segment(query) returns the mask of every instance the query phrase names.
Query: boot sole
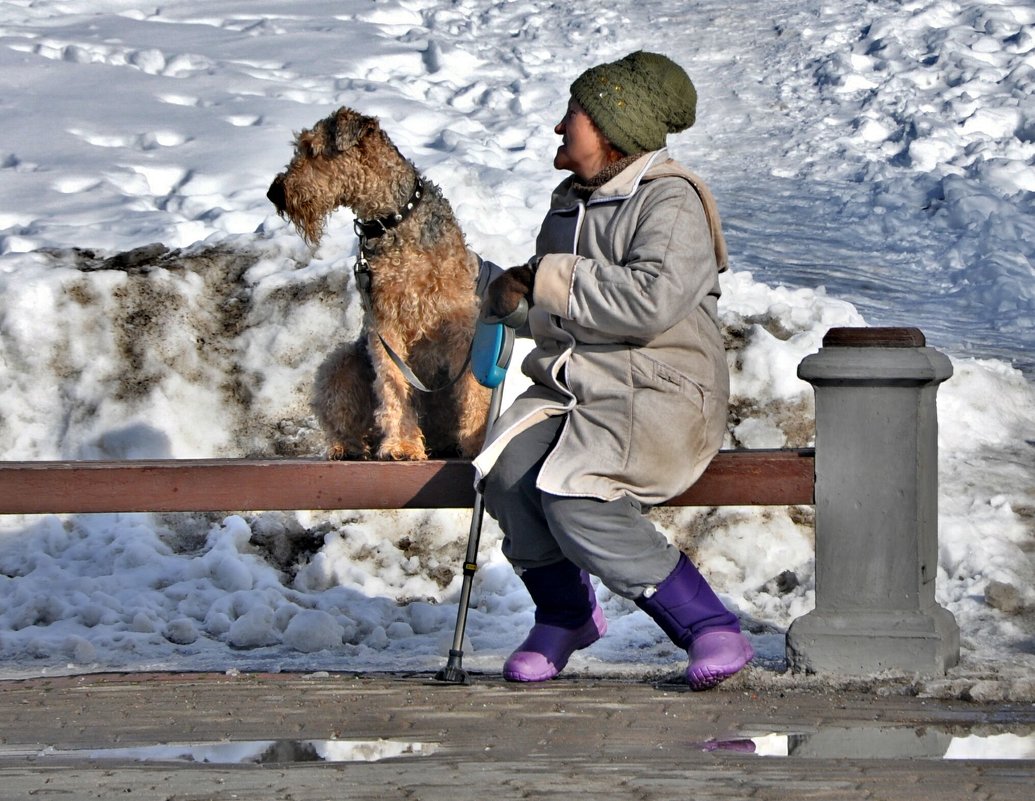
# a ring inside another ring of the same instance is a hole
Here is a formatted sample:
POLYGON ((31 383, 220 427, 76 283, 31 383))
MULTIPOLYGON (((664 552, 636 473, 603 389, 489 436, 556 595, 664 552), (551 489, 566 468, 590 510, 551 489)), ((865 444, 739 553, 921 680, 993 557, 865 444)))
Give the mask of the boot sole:
MULTIPOLYGON (((599 624, 595 625, 584 639, 578 641, 560 665, 547 661, 547 666, 542 672, 534 674, 509 670, 504 665, 503 676, 506 681, 532 683, 550 680, 555 677, 564 669, 572 653, 588 647, 598 641, 607 633, 607 622, 601 613, 599 624)), ((508 662, 519 654, 527 652, 517 651, 508 658, 508 662)), ((529 653, 541 654, 530 651, 529 653)))
POLYGON ((741 638, 741 653, 731 661, 721 664, 708 664, 696 666, 691 665, 687 670, 686 675, 687 682, 692 690, 697 691, 711 689, 737 673, 750 662, 754 655, 754 651, 744 638, 741 638))

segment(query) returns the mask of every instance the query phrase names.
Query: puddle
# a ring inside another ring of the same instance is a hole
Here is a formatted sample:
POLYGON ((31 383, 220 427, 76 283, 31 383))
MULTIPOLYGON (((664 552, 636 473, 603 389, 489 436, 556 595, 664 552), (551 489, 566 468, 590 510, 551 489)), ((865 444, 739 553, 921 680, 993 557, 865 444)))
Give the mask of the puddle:
MULTIPOLYGON (((692 747, 700 751, 768 757, 847 759, 1035 760, 1035 733, 1008 733, 958 736, 934 727, 857 727, 825 727, 815 731, 755 734, 694 743, 692 747)), ((222 764, 255 764, 375 762, 396 758, 429 756, 441 749, 438 743, 378 740, 290 740, 197 742, 100 749, 76 749, 0 747, 0 757, 23 757, 31 760, 68 759, 99 761, 222 764)))
POLYGON ((826 727, 814 732, 774 733, 712 741, 696 744, 703 751, 753 754, 758 756, 812 758, 989 760, 1035 760, 1035 734, 1004 733, 984 736, 976 735, 958 736, 931 727, 913 728, 891 727, 826 727))
MULTIPOLYGON (((39 758, 58 757, 104 761, 131 762, 164 762, 224 764, 255 764, 309 762, 372 762, 401 757, 427 756, 438 750, 438 744, 384 740, 358 741, 336 740, 273 740, 263 741, 206 742, 100 749, 61 750, 50 747, 34 751, 22 750, 16 755, 39 758)), ((8 756, 15 754, 9 749, 3 749, 0 754, 8 756)))

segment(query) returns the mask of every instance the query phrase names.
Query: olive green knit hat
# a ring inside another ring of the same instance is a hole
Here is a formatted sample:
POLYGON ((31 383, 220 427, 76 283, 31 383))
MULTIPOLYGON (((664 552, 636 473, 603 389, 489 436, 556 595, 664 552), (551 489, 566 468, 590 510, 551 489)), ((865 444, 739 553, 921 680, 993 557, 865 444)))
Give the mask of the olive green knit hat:
POLYGON ((588 114, 608 140, 628 156, 665 147, 667 133, 679 133, 695 123, 697 94, 693 83, 682 68, 664 55, 642 51, 637 51, 617 61, 590 68, 577 78, 570 87, 571 95, 588 114))

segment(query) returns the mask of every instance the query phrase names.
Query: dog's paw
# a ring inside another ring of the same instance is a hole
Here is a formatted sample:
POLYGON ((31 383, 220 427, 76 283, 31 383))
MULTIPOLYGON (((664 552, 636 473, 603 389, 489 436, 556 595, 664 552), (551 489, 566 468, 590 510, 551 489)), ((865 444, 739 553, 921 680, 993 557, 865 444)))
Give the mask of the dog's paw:
POLYGON ((331 461, 360 460, 368 460, 372 457, 369 447, 358 445, 351 445, 340 442, 336 442, 329 445, 326 454, 326 458, 331 461))
POLYGON ((419 441, 393 440, 385 440, 378 449, 377 458, 383 460, 404 461, 427 460, 427 453, 423 443, 419 441))

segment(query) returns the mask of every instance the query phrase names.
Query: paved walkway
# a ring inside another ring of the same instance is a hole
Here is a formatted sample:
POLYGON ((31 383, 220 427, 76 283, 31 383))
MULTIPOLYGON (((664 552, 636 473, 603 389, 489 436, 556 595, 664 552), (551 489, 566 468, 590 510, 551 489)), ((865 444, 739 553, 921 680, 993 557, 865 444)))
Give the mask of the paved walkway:
POLYGON ((725 686, 701 694, 679 686, 564 678, 539 686, 518 686, 478 676, 470 686, 443 685, 426 676, 135 674, 0 682, 0 799, 132 799, 136 801, 394 799, 497 801, 505 799, 772 799, 864 799, 1007 799, 1029 801, 1035 797, 1035 761, 943 760, 953 735, 1035 732, 1035 705, 978 703, 834 692, 755 690, 725 686), (83 749, 121 749, 171 743, 217 743, 232 740, 248 751, 248 741, 271 741, 272 762, 228 764, 153 761, 155 751, 109 753, 93 759, 83 749), (345 749, 340 741, 359 741, 382 753, 393 744, 411 754, 373 761, 298 761, 307 753, 345 749), (785 757, 749 752, 784 751, 785 757))

